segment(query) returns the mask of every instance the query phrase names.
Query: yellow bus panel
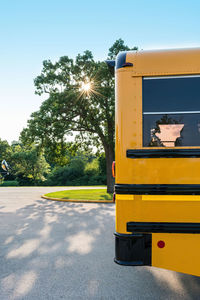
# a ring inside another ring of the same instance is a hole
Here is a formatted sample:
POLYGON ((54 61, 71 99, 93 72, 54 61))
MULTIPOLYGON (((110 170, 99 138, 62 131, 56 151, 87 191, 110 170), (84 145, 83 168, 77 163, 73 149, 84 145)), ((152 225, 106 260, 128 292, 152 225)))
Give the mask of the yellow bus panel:
POLYGON ((115 126, 116 132, 115 171, 116 175, 115 180, 116 204, 115 262, 124 265, 150 265, 200 276, 200 223, 200 48, 186 49, 151 51, 133 51, 120 53, 115 62, 116 98, 115 126))

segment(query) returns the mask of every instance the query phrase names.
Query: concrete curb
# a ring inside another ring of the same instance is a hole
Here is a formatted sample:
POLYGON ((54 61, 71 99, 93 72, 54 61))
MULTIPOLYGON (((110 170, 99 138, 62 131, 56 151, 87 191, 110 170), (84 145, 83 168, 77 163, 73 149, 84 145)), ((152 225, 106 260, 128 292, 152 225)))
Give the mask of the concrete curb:
POLYGON ((48 197, 44 195, 40 196, 44 199, 55 201, 66 202, 84 203, 114 203, 114 201, 112 200, 82 200, 68 199, 54 198, 48 197))

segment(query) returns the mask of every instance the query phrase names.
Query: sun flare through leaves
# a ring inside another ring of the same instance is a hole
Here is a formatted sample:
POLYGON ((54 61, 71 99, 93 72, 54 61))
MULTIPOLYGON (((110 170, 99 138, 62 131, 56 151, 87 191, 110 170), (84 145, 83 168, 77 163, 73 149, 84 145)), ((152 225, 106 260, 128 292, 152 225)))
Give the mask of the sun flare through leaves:
POLYGON ((101 95, 97 90, 98 84, 97 82, 90 80, 89 81, 85 81, 80 84, 80 97, 84 95, 87 95, 85 96, 90 97, 92 95, 101 95))

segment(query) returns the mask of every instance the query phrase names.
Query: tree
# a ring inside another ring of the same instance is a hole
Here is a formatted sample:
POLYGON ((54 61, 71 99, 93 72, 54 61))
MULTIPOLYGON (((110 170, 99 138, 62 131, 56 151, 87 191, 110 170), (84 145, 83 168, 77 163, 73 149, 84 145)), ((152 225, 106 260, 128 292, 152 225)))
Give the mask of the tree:
POLYGON ((138 50, 138 47, 136 46, 130 49, 128 46, 124 45, 124 41, 120 38, 121 39, 116 40, 114 44, 109 48, 108 59, 114 60, 119 52, 123 51, 136 50, 134 51, 138 50))
POLYGON ((13 172, 19 181, 23 182, 23 183, 27 182, 35 184, 39 181, 44 181, 45 178, 44 175, 49 173, 50 169, 48 163, 47 163, 43 154, 38 152, 36 148, 33 148, 28 150, 23 148, 18 145, 15 149, 11 159, 12 160, 13 172))
POLYGON ((12 150, 10 146, 6 140, 1 140, 0 138, 0 183, 2 183, 5 175, 7 175, 5 171, 1 168, 1 163, 3 160, 7 160, 5 161, 10 162, 10 159, 12 154, 12 150))
POLYGON ((6 140, 1 140, 0 138, 0 161, 2 161, 4 159, 9 161, 9 160, 11 156, 12 150, 10 146, 6 140))
MULTIPOLYGON (((78 132, 77 138, 85 143, 99 148, 103 148, 105 152, 107 176, 107 191, 112 193, 114 184, 111 171, 113 161, 115 156, 114 153, 114 108, 115 104, 114 89, 114 79, 110 73, 107 66, 104 62, 95 61, 91 52, 87 50, 82 55, 78 54, 75 61, 66 56, 60 58, 57 62, 53 63, 49 60, 43 62, 43 68, 41 74, 35 80, 36 93, 40 95, 44 93, 48 94, 48 99, 42 103, 40 110, 32 114, 31 118, 28 122, 28 127, 21 132, 21 140, 27 144, 35 143, 40 147, 51 147, 56 144, 64 145, 67 134, 74 132, 78 132)), ((119 38, 109 50, 108 58, 113 60, 119 51, 130 50, 128 46, 124 45, 124 41, 119 38)))

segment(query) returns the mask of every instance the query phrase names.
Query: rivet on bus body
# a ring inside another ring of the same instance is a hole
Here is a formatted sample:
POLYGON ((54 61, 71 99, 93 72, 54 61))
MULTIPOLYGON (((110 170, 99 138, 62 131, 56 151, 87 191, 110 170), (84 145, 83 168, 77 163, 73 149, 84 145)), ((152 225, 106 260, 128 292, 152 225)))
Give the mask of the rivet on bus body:
POLYGON ((157 246, 160 248, 164 248, 165 246, 165 242, 161 240, 157 242, 157 246))

